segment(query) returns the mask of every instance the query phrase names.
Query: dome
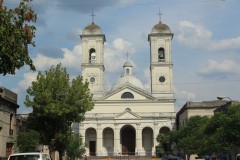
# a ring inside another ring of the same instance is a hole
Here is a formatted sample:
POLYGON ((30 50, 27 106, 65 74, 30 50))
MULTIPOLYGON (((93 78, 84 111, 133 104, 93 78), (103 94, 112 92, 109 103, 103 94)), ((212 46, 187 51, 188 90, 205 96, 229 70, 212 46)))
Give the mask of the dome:
POLYGON ((164 24, 161 22, 157 23, 159 24, 154 25, 153 29, 152 27, 152 33, 151 31, 152 35, 154 33, 171 33, 171 31, 169 27, 165 24, 164 24))
POLYGON ((82 35, 90 35, 88 34, 92 35, 97 34, 102 34, 101 28, 97 25, 93 23, 85 27, 82 33, 82 35))
POLYGON ((142 89, 144 89, 144 87, 140 80, 133 76, 129 75, 125 75, 125 76, 120 77, 117 81, 115 85, 113 86, 111 90, 114 90, 118 88, 123 85, 128 83, 142 89))
POLYGON ((131 63, 131 62, 128 61, 124 63, 123 67, 133 67, 131 63))

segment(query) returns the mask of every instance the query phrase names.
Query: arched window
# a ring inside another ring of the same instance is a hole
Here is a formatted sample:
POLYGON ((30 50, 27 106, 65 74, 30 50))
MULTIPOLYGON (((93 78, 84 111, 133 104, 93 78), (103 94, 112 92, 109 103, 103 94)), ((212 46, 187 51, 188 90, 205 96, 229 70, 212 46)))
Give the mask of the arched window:
POLYGON ((158 62, 166 61, 165 60, 165 53, 164 48, 159 48, 158 51, 158 62))
POLYGON ((121 99, 134 99, 134 95, 130 92, 125 92, 121 95, 121 99))
POLYGON ((130 72, 128 67, 126 70, 126 75, 129 75, 130 72))
POLYGON ((96 59, 96 52, 94 48, 91 48, 89 51, 89 62, 91 63, 95 61, 96 59))

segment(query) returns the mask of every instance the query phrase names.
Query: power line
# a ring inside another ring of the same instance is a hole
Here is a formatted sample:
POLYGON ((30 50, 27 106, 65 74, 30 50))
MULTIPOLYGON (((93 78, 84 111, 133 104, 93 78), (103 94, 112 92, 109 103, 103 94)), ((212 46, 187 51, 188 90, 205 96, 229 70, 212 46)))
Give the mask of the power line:
MULTIPOLYGON (((190 4, 199 3, 214 2, 212 1, 219 2, 223 2, 226 0, 197 0, 191 1, 193 0, 179 1, 175 1, 165 0, 167 1, 155 2, 151 2, 137 3, 121 3, 109 4, 109 3, 105 1, 100 1, 102 2, 102 6, 130 6, 147 5, 152 5, 169 4, 190 4)), ((89 3, 89 0, 85 0, 87 1, 82 1, 81 0, 82 4, 59 4, 41 3, 34 3, 34 2, 30 5, 37 6, 49 6, 66 7, 74 7, 85 6, 83 7, 90 6, 99 6, 99 2, 97 5, 96 2, 97 1, 92 1, 92 3, 89 3)), ((12 3, 12 5, 17 5, 17 3, 12 3)))

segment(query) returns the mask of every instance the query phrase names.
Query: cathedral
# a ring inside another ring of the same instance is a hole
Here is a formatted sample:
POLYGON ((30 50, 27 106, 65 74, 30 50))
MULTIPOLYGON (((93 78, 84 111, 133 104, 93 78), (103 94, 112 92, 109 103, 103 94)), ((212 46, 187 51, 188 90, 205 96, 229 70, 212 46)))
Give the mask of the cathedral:
POLYGON ((168 26, 160 22, 153 26, 151 31, 148 35, 148 39, 150 48, 150 57, 149 61, 150 69, 150 80, 151 90, 147 91, 141 81, 134 76, 133 71, 133 65, 127 60, 123 65, 123 73, 108 92, 104 93, 104 72, 108 69, 104 67, 104 44, 106 40, 105 36, 100 27, 94 23, 86 26, 80 36, 82 43, 82 61, 81 65, 83 78, 88 81, 90 90, 93 95, 94 108, 85 114, 85 120, 79 124, 73 124, 74 132, 81 134, 86 150, 86 156, 114 156, 127 155, 150 156, 155 155, 155 148, 158 144, 156 138, 159 133, 164 133, 168 132, 174 128, 176 114, 174 110, 175 101, 173 91, 173 73, 172 50, 172 42, 173 34, 168 26))

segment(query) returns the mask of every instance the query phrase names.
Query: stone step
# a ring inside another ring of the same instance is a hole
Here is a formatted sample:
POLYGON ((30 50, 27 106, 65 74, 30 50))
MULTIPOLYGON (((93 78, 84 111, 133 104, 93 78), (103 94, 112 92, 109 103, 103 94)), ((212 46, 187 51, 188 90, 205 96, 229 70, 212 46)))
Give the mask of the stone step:
POLYGON ((106 156, 90 156, 81 158, 80 160, 159 160, 159 158, 157 158, 149 156, 135 156, 129 155, 131 156, 110 156, 112 157, 106 156))

